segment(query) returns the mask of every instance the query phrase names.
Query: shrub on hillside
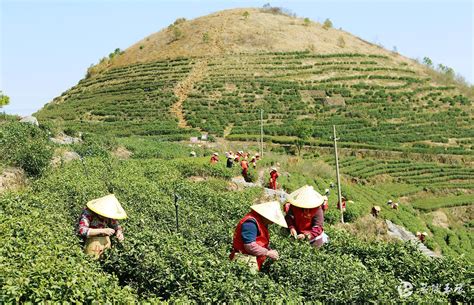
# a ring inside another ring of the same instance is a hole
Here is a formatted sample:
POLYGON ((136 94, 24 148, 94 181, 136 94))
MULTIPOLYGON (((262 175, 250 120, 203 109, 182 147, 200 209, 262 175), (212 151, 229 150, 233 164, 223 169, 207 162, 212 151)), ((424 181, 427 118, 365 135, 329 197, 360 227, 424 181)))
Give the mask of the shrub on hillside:
POLYGON ((332 21, 328 18, 324 21, 323 26, 323 28, 326 29, 332 28, 333 26, 333 25, 332 21))
POLYGON ((40 176, 48 166, 51 158, 53 154, 53 150, 48 141, 48 137, 47 133, 38 127, 30 124, 16 122, 12 122, 0 126, 0 159, 1 159, 15 166, 21 167, 30 176, 40 176))
POLYGON ((83 135, 83 142, 73 146, 75 151, 82 157, 88 157, 93 156, 106 157, 110 156, 110 152, 116 148, 118 144, 115 138, 94 134, 90 134, 88 133, 83 135))

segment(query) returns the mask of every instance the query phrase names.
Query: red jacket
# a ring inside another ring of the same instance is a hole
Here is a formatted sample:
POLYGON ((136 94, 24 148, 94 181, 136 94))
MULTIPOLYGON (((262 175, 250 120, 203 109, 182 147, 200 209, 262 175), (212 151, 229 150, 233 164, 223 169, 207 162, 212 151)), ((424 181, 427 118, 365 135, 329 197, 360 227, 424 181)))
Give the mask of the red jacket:
MULTIPOLYGON (((243 254, 248 254, 245 249, 241 234, 242 232, 242 224, 246 221, 253 218, 256 222, 258 230, 258 234, 256 239, 256 243, 260 246, 269 249, 269 234, 268 229, 263 223, 262 217, 257 213, 255 211, 251 211, 241 219, 236 228, 233 239, 233 248, 229 259, 233 259, 235 253, 239 252, 243 254)), ((266 258, 266 256, 258 256, 257 260, 259 271, 262 265, 266 258)))
POLYGON ((242 160, 241 162, 241 166, 243 170, 247 170, 248 168, 248 164, 247 160, 242 160))
POLYGON ((276 181, 279 175, 278 176, 278 172, 273 170, 273 171, 270 172, 270 179, 269 184, 270 188, 276 190, 276 181))
POLYGON ((316 237, 323 233, 324 217, 323 210, 321 206, 316 208, 309 209, 305 209, 290 205, 288 212, 285 218, 288 224, 288 228, 290 229, 294 228, 298 234, 310 234, 312 239, 316 237))
POLYGON ((212 156, 210 160, 210 163, 213 164, 217 163, 218 161, 218 157, 216 156, 212 156))
MULTIPOLYGON (((344 199, 340 200, 342 201, 342 207, 344 211, 346 208, 346 200, 344 199)), ((341 206, 339 202, 337 204, 337 208, 340 209, 341 209, 341 206)))

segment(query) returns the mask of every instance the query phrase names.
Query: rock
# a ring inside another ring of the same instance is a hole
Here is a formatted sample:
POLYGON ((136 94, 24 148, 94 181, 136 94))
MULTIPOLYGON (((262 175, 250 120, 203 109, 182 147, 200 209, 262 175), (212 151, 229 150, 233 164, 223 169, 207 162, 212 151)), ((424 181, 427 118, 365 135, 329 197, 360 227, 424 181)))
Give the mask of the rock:
POLYGON ((4 169, 0 176, 0 193, 4 192, 4 191, 17 189, 24 185, 26 180, 26 176, 24 171, 19 168, 9 167, 4 169))
POLYGON ((33 116, 24 116, 26 117, 21 117, 23 118, 19 121, 23 123, 28 123, 34 125, 39 126, 39 124, 37 118, 33 116))
POLYGON ((67 163, 72 161, 75 160, 81 159, 80 155, 77 153, 73 151, 66 151, 64 152, 58 156, 54 157, 51 161, 51 165, 56 166, 60 165, 62 163, 67 163))
POLYGON ((407 230, 403 227, 395 224, 390 221, 391 220, 386 220, 386 222, 388 229, 388 234, 391 236, 404 241, 408 241, 416 243, 417 246, 420 251, 424 254, 431 257, 439 257, 440 255, 432 251, 426 247, 423 243, 419 242, 418 238, 412 233, 407 230))
POLYGON ((116 150, 112 152, 112 155, 117 158, 120 159, 124 160, 125 159, 129 159, 132 155, 133 153, 125 148, 126 147, 120 146, 116 149, 116 150))
POLYGON ((59 134, 54 138, 50 138, 50 142, 51 141, 56 144, 63 145, 68 145, 81 142, 82 140, 79 138, 72 137, 64 134, 59 134))

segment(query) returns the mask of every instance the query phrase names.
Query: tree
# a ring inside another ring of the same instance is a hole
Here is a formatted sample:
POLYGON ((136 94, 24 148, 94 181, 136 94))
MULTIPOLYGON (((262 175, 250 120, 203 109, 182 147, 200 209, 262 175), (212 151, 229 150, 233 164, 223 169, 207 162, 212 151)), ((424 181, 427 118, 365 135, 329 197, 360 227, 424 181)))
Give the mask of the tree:
POLYGON ((294 127, 294 133, 297 137, 298 138, 294 141, 299 157, 301 154, 301 150, 304 145, 306 140, 310 138, 312 135, 313 127, 305 123, 299 121, 292 124, 294 127))
POLYGON ((305 26, 309 26, 311 22, 312 21, 308 18, 304 18, 304 24, 305 26))
POLYGON ((328 29, 333 27, 333 25, 332 21, 328 18, 324 21, 323 26, 323 28, 327 30, 328 29))
POLYGON ((249 15, 250 15, 248 11, 246 11, 243 13, 243 17, 246 19, 248 19, 249 15))
POLYGON ((432 67, 433 65, 433 64, 432 60, 428 57, 424 57, 423 60, 423 64, 424 64, 429 67, 432 67))
POLYGON ((9 104, 9 98, 6 94, 5 96, 1 90, 0 91, 0 107, 4 106, 9 104))

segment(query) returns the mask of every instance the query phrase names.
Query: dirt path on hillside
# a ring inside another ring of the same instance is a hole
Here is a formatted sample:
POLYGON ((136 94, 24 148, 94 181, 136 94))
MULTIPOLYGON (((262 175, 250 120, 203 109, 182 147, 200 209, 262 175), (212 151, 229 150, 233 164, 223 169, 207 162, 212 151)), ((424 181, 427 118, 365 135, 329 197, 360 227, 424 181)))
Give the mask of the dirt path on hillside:
POLYGON ((194 84, 203 79, 205 73, 207 69, 207 60, 201 60, 196 62, 193 67, 188 76, 176 85, 173 91, 175 95, 178 99, 176 103, 171 106, 171 113, 177 116, 178 120, 178 127, 183 128, 189 127, 185 119, 183 108, 183 103, 187 98, 194 86, 194 84))
POLYGON ((235 124, 231 123, 230 124, 226 126, 223 133, 223 137, 224 139, 229 135, 230 135, 231 132, 234 125, 235 124))

